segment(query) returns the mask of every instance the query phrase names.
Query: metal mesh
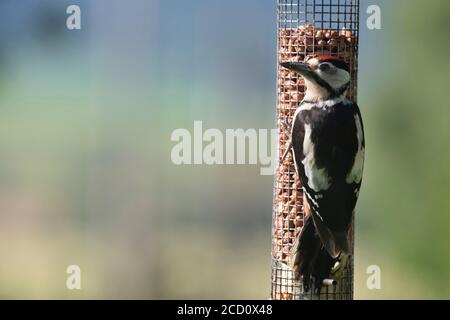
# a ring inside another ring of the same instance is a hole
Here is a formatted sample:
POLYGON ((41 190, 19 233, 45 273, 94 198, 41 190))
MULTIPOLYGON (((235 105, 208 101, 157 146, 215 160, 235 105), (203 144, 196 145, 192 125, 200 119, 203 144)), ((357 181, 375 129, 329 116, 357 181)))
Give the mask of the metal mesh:
MULTIPOLYGON (((357 95, 357 69, 359 30, 359 0, 278 0, 278 62, 285 61, 303 61, 306 56, 317 54, 337 56, 349 63, 352 80, 352 85, 348 92, 348 97, 356 101, 357 95)), ((314 288, 307 293, 304 292, 301 283, 293 280, 293 273, 289 266, 290 252, 303 226, 303 195, 301 182, 297 176, 293 162, 292 155, 288 154, 277 170, 275 180, 272 231, 272 288, 271 293, 272 299, 290 300, 309 299, 327 299, 340 300, 353 298, 353 257, 349 259, 343 272, 336 276, 336 284, 325 285, 319 295, 313 295, 314 288)), ((303 79, 291 71, 278 67, 277 127, 279 131, 278 155, 280 163, 289 142, 289 133, 293 115, 304 97, 305 88, 303 79)))

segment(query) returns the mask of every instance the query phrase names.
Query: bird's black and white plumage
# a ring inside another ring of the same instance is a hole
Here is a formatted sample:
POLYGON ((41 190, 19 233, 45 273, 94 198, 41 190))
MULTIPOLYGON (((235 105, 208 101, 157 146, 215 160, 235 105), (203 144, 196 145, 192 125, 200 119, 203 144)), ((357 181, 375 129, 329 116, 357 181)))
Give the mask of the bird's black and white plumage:
POLYGON ((329 277, 333 267, 342 256, 351 254, 352 246, 351 228, 354 210, 360 190, 363 172, 365 145, 363 123, 357 103, 344 98, 350 83, 349 67, 346 63, 333 57, 313 56, 306 59, 304 63, 292 62, 282 63, 282 66, 299 73, 304 77, 307 89, 304 100, 294 115, 291 134, 291 140, 296 168, 303 185, 304 195, 305 219, 304 225, 293 253, 293 267, 297 278, 303 277, 304 287, 309 290, 313 278, 316 289, 320 290, 323 280, 329 277))

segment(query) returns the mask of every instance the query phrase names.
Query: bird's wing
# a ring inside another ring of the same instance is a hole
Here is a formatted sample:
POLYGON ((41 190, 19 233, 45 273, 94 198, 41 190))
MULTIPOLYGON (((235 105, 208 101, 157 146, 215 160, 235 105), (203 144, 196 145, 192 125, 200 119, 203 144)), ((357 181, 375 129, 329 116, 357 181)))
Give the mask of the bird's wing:
POLYGON ((292 142, 296 167, 303 184, 305 197, 308 202, 317 232, 324 246, 332 257, 338 256, 341 251, 348 253, 351 247, 348 235, 352 220, 353 213, 361 184, 365 146, 363 125, 358 106, 354 104, 337 105, 327 109, 314 107, 298 111, 295 116, 292 132, 292 142))

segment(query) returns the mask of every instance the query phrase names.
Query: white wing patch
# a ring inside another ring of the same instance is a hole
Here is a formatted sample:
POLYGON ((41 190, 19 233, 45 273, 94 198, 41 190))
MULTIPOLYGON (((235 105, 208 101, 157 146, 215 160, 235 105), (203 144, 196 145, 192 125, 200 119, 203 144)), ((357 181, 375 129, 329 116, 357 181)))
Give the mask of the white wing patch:
POLYGON ((353 104, 353 102, 347 99, 338 98, 334 98, 336 99, 332 99, 323 101, 318 101, 313 103, 309 102, 304 102, 296 111, 310 110, 313 108, 319 108, 321 109, 333 107, 333 106, 338 104, 342 104, 346 106, 353 104))
POLYGON ((305 157, 302 162, 304 166, 305 175, 308 177, 308 186, 313 190, 317 192, 328 189, 331 183, 326 171, 325 168, 320 169, 316 166, 314 154, 314 145, 311 140, 311 125, 305 125, 305 134, 303 144, 303 152, 305 157))
POLYGON ((353 166, 350 172, 346 177, 346 181, 348 184, 355 183, 360 183, 362 179, 363 173, 364 161, 365 153, 365 149, 362 144, 363 138, 363 133, 361 121, 358 115, 354 115, 357 130, 358 148, 355 158, 353 166))

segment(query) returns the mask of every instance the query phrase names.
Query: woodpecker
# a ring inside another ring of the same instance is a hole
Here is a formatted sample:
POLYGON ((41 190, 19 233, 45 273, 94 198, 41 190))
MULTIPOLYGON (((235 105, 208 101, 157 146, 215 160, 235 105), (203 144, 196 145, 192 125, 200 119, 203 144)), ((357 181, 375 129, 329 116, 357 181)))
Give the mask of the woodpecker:
POLYGON ((313 282, 318 294, 324 281, 352 252, 352 224, 355 206, 358 198, 363 174, 365 147, 365 138, 362 118, 358 105, 345 97, 351 82, 349 64, 335 57, 315 55, 304 58, 304 62, 282 62, 281 66, 299 74, 304 78, 306 88, 305 97, 295 113, 291 129, 291 143, 293 156, 297 173, 302 182, 304 195, 304 225, 292 251, 292 266, 296 280, 302 278, 304 290, 308 293, 313 282))

